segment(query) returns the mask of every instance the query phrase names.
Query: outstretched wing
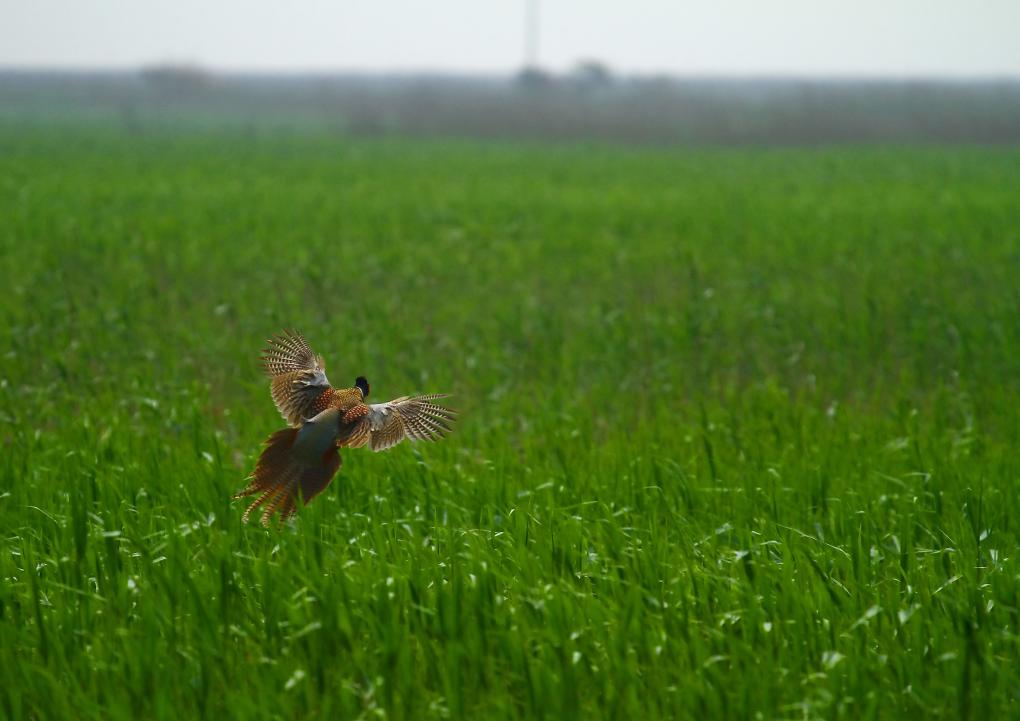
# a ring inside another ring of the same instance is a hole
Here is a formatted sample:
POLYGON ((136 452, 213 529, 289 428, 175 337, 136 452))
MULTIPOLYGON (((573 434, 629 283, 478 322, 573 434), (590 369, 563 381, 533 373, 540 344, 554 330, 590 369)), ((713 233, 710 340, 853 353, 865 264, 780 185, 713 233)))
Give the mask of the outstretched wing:
POLYGON ((305 339, 296 331, 285 331, 280 335, 269 340, 261 358, 266 372, 271 379, 271 395, 276 406, 286 421, 292 426, 300 426, 305 419, 313 417, 325 407, 332 392, 321 357, 315 354, 305 339))
POLYGON ((373 451, 384 451, 406 439, 432 441, 440 439, 450 432, 457 413, 433 401, 447 397, 447 394, 430 394, 416 397, 403 397, 384 403, 368 405, 368 411, 346 445, 359 446, 367 443, 373 451))

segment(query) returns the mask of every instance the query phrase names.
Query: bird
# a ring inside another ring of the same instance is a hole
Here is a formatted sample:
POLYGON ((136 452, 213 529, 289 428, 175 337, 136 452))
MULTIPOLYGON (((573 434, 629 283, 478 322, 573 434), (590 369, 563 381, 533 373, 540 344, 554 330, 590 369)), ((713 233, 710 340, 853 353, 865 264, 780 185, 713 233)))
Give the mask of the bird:
POLYGON ((241 516, 243 524, 261 507, 261 524, 268 528, 273 513, 280 512, 279 525, 296 514, 299 500, 304 506, 328 486, 342 465, 339 449, 369 446, 374 452, 389 449, 403 441, 436 441, 451 432, 458 412, 435 402, 450 394, 432 394, 400 397, 384 403, 365 404, 371 388, 365 376, 358 376, 350 388, 334 388, 327 379, 324 362, 298 331, 285 330, 268 340, 260 359, 270 382, 271 398, 289 426, 269 436, 245 487, 235 494, 234 499, 257 496, 241 516))

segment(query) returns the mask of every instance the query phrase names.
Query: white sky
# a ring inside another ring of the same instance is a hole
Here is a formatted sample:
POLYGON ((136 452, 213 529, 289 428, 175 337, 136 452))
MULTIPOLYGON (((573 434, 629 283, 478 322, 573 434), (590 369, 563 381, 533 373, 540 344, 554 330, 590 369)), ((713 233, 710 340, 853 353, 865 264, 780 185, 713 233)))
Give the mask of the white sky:
MULTIPOLYGON (((0 67, 125 68, 158 62, 189 62, 220 70, 305 71, 415 71, 512 72, 524 61, 525 0, 0 0, 0 67)), ((621 72, 667 72, 683 74, 914 75, 1020 75, 1020 0, 629 0, 537 0, 540 4, 539 62, 552 70, 568 70, 578 59, 597 58, 621 72)))

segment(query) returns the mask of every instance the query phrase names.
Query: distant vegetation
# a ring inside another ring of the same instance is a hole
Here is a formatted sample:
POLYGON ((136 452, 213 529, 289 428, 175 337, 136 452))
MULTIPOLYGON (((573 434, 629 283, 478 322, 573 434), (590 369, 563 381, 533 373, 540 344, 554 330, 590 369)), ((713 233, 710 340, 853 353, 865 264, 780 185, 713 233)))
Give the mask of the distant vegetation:
POLYGON ((775 79, 692 79, 617 76, 601 62, 585 61, 569 74, 557 76, 529 67, 512 77, 306 75, 298 76, 213 75, 195 67, 160 66, 134 74, 86 74, 0 73, 0 119, 28 121, 86 119, 138 129, 166 126, 224 126, 249 128, 317 128, 357 135, 532 138, 541 139, 588 138, 627 142, 710 144, 810 144, 876 142, 913 143, 1020 143, 1020 80, 974 82, 775 79))

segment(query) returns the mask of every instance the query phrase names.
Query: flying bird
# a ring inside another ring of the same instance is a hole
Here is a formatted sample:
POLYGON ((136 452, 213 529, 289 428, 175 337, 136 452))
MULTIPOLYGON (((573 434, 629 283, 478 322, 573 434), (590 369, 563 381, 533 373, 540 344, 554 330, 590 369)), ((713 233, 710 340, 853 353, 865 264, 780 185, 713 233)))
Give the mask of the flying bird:
POLYGON ((385 403, 365 404, 371 387, 365 377, 359 376, 351 388, 334 388, 327 379, 323 361, 298 332, 286 331, 269 340, 261 358, 266 373, 271 379, 271 396, 277 408, 290 426, 271 434, 245 487, 234 498, 258 495, 241 517, 246 523, 252 513, 262 506, 261 523, 268 527, 271 516, 279 510, 281 523, 296 513, 298 500, 305 504, 326 488, 342 465, 339 448, 355 448, 367 445, 375 452, 389 449, 405 439, 431 441, 438 440, 451 430, 456 412, 434 402, 449 394, 434 394, 397 398, 385 403))

